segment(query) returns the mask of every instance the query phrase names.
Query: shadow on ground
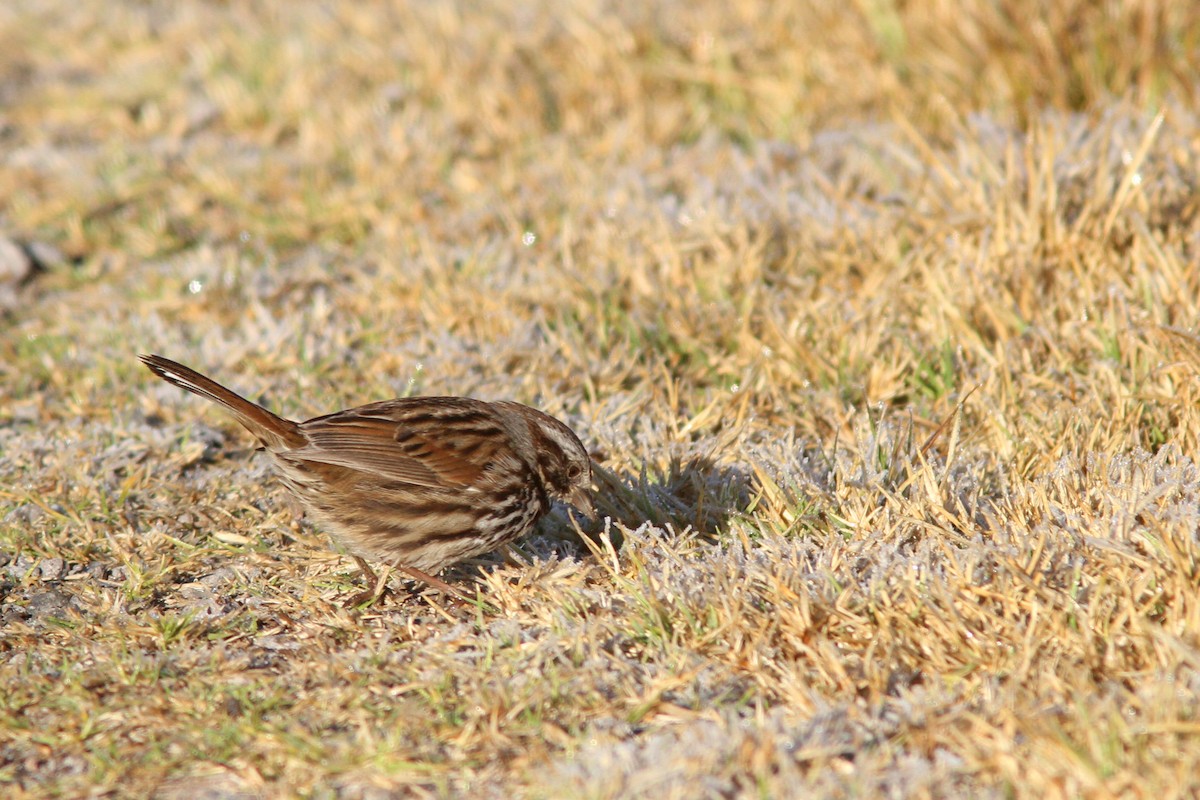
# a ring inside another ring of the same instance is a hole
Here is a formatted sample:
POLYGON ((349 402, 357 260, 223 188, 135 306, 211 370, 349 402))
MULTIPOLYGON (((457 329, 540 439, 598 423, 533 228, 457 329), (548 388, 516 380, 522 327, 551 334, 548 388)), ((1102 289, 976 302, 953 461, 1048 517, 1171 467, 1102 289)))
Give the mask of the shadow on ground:
MULTIPOLYGON (((628 471, 614 472, 599 465, 595 465, 597 519, 579 521, 579 530, 594 540, 607 529, 615 547, 621 547, 621 529, 635 529, 647 524, 663 530, 665 535, 679 535, 686 532, 701 539, 714 540, 727 526, 731 519, 747 512, 753 496, 748 470, 738 466, 719 465, 704 456, 685 459, 673 458, 665 469, 654 470, 648 467, 636 474, 628 471)), ((583 547, 566 511, 558 508, 542 525, 559 537, 583 547)))

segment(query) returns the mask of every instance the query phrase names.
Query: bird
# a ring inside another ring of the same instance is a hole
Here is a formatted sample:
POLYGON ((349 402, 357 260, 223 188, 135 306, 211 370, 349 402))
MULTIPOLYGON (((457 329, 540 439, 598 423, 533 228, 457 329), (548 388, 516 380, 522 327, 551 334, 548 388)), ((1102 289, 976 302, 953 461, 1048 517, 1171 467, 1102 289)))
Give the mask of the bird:
MULTIPOLYGON (((165 381, 218 404, 254 436, 270 458, 283 484, 351 555, 368 581, 374 583, 373 600, 382 595, 391 568, 462 598, 463 594, 431 574, 462 560, 486 553, 525 535, 556 501, 567 503, 588 518, 594 518, 592 461, 573 429, 544 412, 519 403, 448 396, 418 396, 374 402, 299 422, 282 417, 189 367, 159 355, 139 355, 146 367, 165 381), (369 565, 367 559, 386 565, 380 578, 369 565)), ((358 594, 347 605, 363 601, 358 594)))

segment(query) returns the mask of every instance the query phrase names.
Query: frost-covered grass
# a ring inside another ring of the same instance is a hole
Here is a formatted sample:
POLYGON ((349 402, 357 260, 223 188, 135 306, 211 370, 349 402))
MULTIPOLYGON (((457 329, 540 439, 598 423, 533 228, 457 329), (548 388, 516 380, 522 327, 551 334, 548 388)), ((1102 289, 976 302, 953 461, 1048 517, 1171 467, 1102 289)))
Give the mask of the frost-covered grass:
POLYGON ((661 3, 643 11, 597 3, 319 4, 65 2, 21 0, 0 8, 0 233, 59 256, 13 292, 0 339, 0 782, 7 796, 937 797, 1184 796, 1200 792, 1200 551, 1200 390, 1197 62, 1200 11, 1184 3, 1071 4, 1003 3, 661 3), (210 406, 150 376, 134 358, 143 351, 183 360, 295 419, 412 392, 519 399, 569 421, 600 463, 599 520, 579 532, 558 512, 520 545, 442 576, 483 601, 472 605, 393 579, 394 594, 365 609, 343 607, 362 588, 354 564, 300 517, 247 434, 210 406))

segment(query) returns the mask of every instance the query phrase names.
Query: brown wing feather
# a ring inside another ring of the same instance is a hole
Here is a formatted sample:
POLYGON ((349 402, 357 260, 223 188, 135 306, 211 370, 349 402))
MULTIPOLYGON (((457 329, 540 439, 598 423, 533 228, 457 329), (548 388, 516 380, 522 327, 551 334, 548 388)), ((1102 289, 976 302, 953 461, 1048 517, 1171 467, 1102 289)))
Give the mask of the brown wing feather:
POLYGON ((309 441, 309 445, 278 455, 289 460, 317 462, 373 473, 390 479, 433 488, 466 487, 477 484, 484 478, 485 468, 504 447, 503 439, 458 436, 443 430, 434 436, 392 419, 343 412, 304 423, 302 428, 309 441))

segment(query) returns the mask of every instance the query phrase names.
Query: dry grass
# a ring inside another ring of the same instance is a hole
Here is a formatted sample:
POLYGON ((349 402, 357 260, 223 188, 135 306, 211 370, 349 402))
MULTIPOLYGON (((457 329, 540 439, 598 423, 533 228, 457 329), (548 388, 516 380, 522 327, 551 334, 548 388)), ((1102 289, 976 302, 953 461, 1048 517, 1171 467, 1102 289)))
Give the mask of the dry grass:
POLYGON ((9 236, 59 249, 4 314, 0 350, 0 781, 7 796, 927 797, 1178 797, 1200 793, 1200 472, 1193 460, 1200 437, 1200 247, 1198 73, 1200 10, 1187 3, 663 3, 641 12, 598 3, 297 4, 273 13, 254 3, 19 2, 0 7, 0 225, 9 236), (404 393, 458 393, 531 402, 572 423, 606 468, 599 521, 582 539, 559 514, 519 547, 447 575, 486 604, 407 592, 361 611, 341 607, 358 586, 353 564, 298 518, 243 432, 200 401, 151 378, 133 355, 157 351, 201 367, 295 418, 404 393))

